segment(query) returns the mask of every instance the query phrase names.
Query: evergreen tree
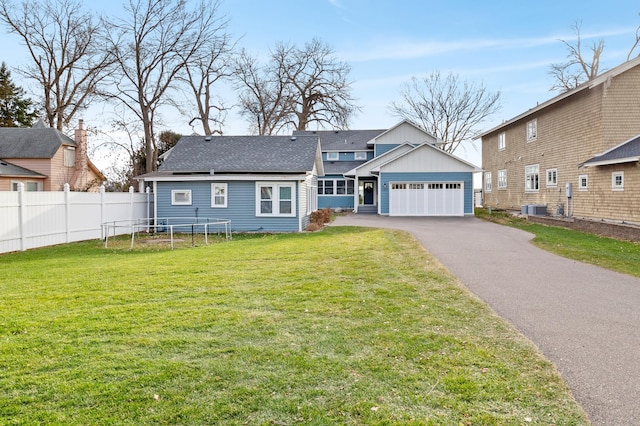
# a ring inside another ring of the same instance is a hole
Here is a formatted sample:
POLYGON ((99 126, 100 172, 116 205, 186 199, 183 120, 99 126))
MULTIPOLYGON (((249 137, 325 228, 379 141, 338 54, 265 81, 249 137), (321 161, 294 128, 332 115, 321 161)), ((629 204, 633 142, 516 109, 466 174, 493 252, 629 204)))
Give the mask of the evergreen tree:
POLYGON ((24 98, 24 90, 20 87, 15 85, 11 80, 11 74, 4 62, 0 66, 0 127, 30 127, 38 115, 33 106, 33 101, 28 98, 24 98))

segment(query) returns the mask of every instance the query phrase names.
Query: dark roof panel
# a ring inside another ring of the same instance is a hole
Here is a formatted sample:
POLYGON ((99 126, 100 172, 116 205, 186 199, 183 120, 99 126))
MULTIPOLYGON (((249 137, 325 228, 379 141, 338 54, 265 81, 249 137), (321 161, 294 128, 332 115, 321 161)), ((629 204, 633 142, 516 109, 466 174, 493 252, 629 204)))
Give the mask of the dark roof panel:
POLYGON ((212 169, 217 173, 303 173, 313 169, 318 151, 318 142, 317 137, 298 136, 299 137, 285 136, 186 136, 181 138, 159 169, 159 172, 208 172, 212 169))
POLYGON ((45 178, 46 176, 36 172, 13 164, 2 160, 0 160, 0 176, 7 177, 22 177, 41 178, 45 178))
POLYGON ((640 135, 635 137, 600 155, 593 157, 582 164, 582 166, 605 164, 616 164, 625 161, 637 161, 640 156, 640 135))
POLYGON ((322 151, 345 151, 364 150, 371 149, 366 144, 382 133, 387 129, 377 130, 350 130, 316 131, 304 130, 306 131, 294 131, 293 136, 316 136, 320 140, 322 151))
POLYGON ((340 174, 341 175, 365 163, 367 161, 333 161, 335 162, 328 161, 324 161, 324 170, 326 175, 340 174))
POLYGON ((58 150, 62 144, 75 146, 75 141, 57 130, 52 128, 0 128, 0 158, 52 158, 58 150))

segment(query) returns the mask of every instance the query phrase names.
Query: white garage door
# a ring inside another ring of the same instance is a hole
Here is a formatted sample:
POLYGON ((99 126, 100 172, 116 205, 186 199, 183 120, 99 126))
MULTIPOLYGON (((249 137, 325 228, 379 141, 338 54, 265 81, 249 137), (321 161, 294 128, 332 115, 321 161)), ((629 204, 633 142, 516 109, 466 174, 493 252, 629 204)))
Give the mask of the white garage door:
POLYGON ((464 215, 464 187, 462 182, 409 182, 405 183, 390 183, 389 214, 393 216, 460 216, 464 215))

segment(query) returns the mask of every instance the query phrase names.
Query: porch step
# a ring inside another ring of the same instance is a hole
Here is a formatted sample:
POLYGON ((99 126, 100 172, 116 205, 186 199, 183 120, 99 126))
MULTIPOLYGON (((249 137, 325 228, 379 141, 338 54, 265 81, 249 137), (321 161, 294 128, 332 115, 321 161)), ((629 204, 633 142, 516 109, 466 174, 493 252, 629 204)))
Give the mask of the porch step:
POLYGON ((377 206, 373 205, 362 205, 358 206, 358 214, 362 213, 363 214, 377 214, 377 206))

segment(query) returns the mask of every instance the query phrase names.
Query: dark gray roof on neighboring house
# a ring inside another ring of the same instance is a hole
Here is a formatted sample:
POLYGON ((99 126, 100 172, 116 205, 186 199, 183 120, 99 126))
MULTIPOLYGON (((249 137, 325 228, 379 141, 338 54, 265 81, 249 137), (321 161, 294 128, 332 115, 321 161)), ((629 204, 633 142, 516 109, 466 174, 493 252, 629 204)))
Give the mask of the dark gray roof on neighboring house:
POLYGON ((335 174, 339 174, 341 175, 348 171, 353 169, 365 163, 367 161, 324 161, 324 169, 325 175, 335 174))
POLYGON ((635 137, 615 147, 604 153, 594 157, 581 164, 581 166, 593 166, 613 164, 617 164, 627 162, 640 161, 640 135, 635 137))
POLYGON ((317 137, 307 136, 294 137, 290 136, 185 136, 180 139, 171 152, 159 168, 159 172, 208 172, 212 169, 217 173, 303 173, 313 170, 319 152, 317 137))
POLYGON ((9 177, 24 177, 41 178, 45 178, 46 176, 36 172, 13 164, 2 160, 0 160, 0 176, 9 177))
POLYGON ((0 158, 52 158, 58 150, 62 144, 75 146, 75 141, 54 128, 38 127, 36 128, 0 128, 0 158))
POLYGON ((294 131, 293 136, 304 136, 313 135, 320 139, 322 152, 331 151, 350 151, 371 149, 367 145, 367 143, 382 133, 386 131, 386 129, 376 130, 338 130, 316 131, 307 130, 303 131, 294 131))

